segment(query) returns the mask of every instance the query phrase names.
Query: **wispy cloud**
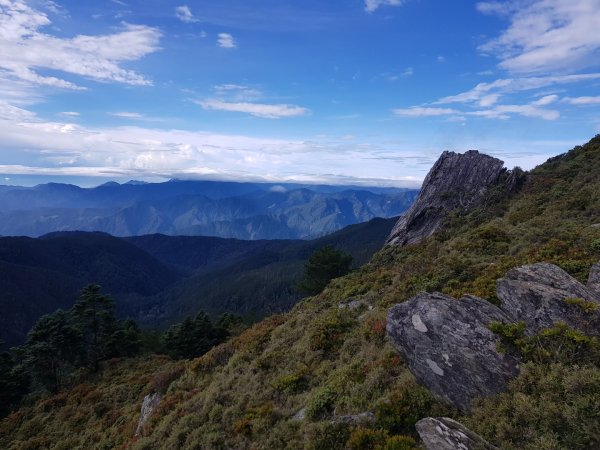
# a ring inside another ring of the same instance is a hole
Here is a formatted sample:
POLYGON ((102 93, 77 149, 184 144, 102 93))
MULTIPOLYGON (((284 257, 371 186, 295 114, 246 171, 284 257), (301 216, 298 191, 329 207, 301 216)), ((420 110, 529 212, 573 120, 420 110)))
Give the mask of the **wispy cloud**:
POLYGON ((69 111, 65 111, 60 113, 61 116, 70 117, 79 117, 80 115, 80 113, 79 112, 69 111))
POLYGON ((509 71, 530 73, 535 72, 566 71, 572 72, 584 67, 595 65, 600 47, 600 34, 598 30, 600 23, 600 6, 597 0, 531 0, 526 2, 509 1, 505 2, 483 2, 478 4, 479 12, 500 14, 509 19, 510 25, 500 36, 487 42, 479 47, 480 52, 495 54, 500 60, 500 67, 509 71))
POLYGON ((72 38, 60 38, 41 32, 41 28, 50 26, 51 22, 45 13, 30 7, 20 0, 2 0, 0 11, 0 77, 30 84, 69 89, 84 89, 73 82, 53 76, 42 75, 35 70, 47 69, 80 76, 98 81, 123 83, 133 85, 150 85, 151 81, 132 70, 121 67, 121 62, 138 60, 147 54, 158 50, 158 44, 161 34, 158 29, 141 25, 121 24, 121 31, 111 34, 95 36, 79 35, 72 38))
POLYGON ((600 105, 600 96, 584 96, 580 97, 568 97, 563 99, 564 102, 567 103, 574 105, 600 105))
POLYGON ((267 104, 243 102, 229 102, 213 99, 201 101, 196 102, 205 109, 212 110, 247 113, 254 116, 264 118, 275 119, 300 116, 308 114, 310 111, 306 108, 295 105, 283 104, 267 104))
POLYGON ((455 95, 443 97, 435 102, 435 104, 466 103, 482 103, 493 104, 499 100, 501 96, 508 94, 560 85, 564 85, 596 80, 600 79, 600 73, 590 73, 586 74, 581 74, 535 77, 529 77, 498 79, 492 82, 486 82, 480 83, 470 90, 455 95))
POLYGON ((409 117, 424 117, 439 116, 450 115, 460 113, 457 110, 448 108, 425 107, 419 106, 415 106, 407 108, 402 108, 394 109, 393 113, 398 116, 409 117))
POLYGON ((404 0, 365 0, 364 3, 365 11, 371 13, 373 12, 382 6, 399 6, 406 2, 404 0))
POLYGON ((143 114, 135 112, 110 112, 112 113, 107 113, 112 116, 117 117, 128 119, 144 119, 145 117, 143 114))
POLYGON ((509 119, 511 114, 515 114, 526 117, 535 118, 539 118, 545 120, 557 120, 560 116, 559 111, 540 108, 534 101, 533 103, 522 105, 498 105, 491 109, 463 112, 461 114, 488 118, 493 119, 509 119))
POLYGON ((228 33, 220 33, 219 32, 217 41, 219 46, 223 48, 233 48, 237 47, 237 44, 232 35, 228 33))
POLYGON ((491 119, 498 119, 505 120, 510 118, 514 114, 526 117, 548 120, 557 120, 560 116, 559 111, 541 108, 557 100, 557 96, 553 95, 549 95, 531 103, 522 105, 498 105, 484 109, 472 110, 461 110, 450 108, 445 108, 422 106, 415 106, 407 108, 394 109, 392 112, 397 116, 402 117, 411 117, 415 118, 420 117, 450 116, 455 121, 464 122, 466 116, 481 117, 491 119))
POLYGON ((191 10, 187 5, 183 5, 175 8, 175 16, 181 21, 185 23, 192 23, 199 22, 199 20, 195 17, 191 11, 191 10))
POLYGON ((258 89, 243 85, 233 84, 221 84, 213 87, 213 89, 219 97, 225 97, 230 100, 239 101, 253 101, 258 99, 263 96, 262 92, 258 89))

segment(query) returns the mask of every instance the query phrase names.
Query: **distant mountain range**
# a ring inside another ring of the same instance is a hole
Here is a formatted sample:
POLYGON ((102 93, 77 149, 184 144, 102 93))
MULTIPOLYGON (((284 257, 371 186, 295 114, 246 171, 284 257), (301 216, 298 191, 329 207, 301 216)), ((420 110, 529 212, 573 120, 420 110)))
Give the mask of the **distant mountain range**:
POLYGON ((329 244, 352 254, 355 266, 366 263, 375 251, 380 249, 397 219, 378 219, 347 227, 330 235, 313 240, 261 240, 249 241, 211 237, 151 235, 121 238, 98 232, 56 232, 39 238, 21 237, 0 237, 0 338, 10 345, 22 343, 28 330, 40 316, 60 308, 69 308, 74 302, 80 289, 88 283, 98 283, 116 299, 119 315, 133 317, 142 324, 161 327, 202 310, 214 315, 231 312, 257 318, 276 312, 288 310, 302 296, 293 288, 302 273, 304 263, 315 250, 329 244))
POLYGON ((112 182, 93 188, 81 188, 75 185, 51 183, 28 187, 0 186, 0 235, 30 236, 35 237, 58 231, 101 231, 116 236, 132 236, 157 233, 169 235, 208 236, 254 240, 261 239, 307 239, 322 236, 350 225, 367 221, 376 217, 391 217, 399 215, 411 205, 417 194, 416 190, 389 188, 370 188, 351 186, 339 186, 171 180, 163 183, 146 183, 134 181, 123 184, 112 182))

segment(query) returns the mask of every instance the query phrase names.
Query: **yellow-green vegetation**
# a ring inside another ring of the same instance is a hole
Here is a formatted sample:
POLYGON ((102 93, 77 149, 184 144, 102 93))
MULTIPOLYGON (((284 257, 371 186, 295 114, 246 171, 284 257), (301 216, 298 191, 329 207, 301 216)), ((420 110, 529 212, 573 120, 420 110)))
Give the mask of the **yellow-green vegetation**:
POLYGON ((78 448, 85 449, 109 449, 116 448, 131 439, 136 427, 143 398, 148 392, 156 390, 165 390, 165 381, 171 383, 173 379, 165 379, 166 374, 175 373, 183 367, 183 362, 174 362, 164 355, 136 359, 114 359, 102 363, 102 375, 85 383, 80 384, 69 390, 49 396, 29 407, 23 407, 3 420, 0 426, 0 449, 39 449, 46 448, 70 450, 78 448))
MULTIPOLYGON (((142 398, 153 391, 151 380, 158 373, 176 364, 164 359, 113 362, 98 381, 90 381, 89 388, 98 393, 96 403, 109 405, 106 412, 95 413, 95 402, 84 403, 76 389, 62 394, 64 401, 43 400, 8 417, 0 426, 2 448, 75 448, 79 442, 88 444, 84 448, 183 449, 410 449, 417 445, 414 423, 425 416, 454 416, 504 449, 567 449, 600 447, 600 370, 597 360, 576 352, 558 360, 531 360, 505 394, 480 402, 470 417, 464 417, 437 402, 426 389, 418 386, 385 337, 386 309, 420 291, 440 291, 457 297, 467 292, 495 301, 495 281, 514 266, 542 261, 555 263, 583 282, 592 264, 600 260, 600 227, 592 226, 600 221, 600 136, 588 143, 531 171, 521 190, 510 198, 496 190, 485 205, 467 215, 452 217, 446 230, 417 245, 404 248, 386 247, 379 252, 371 263, 342 278, 334 279, 321 294, 303 301, 288 314, 270 317, 197 359, 185 362, 165 392, 164 398, 140 438, 132 437, 142 398), (358 425, 336 422, 335 417, 373 411, 375 420, 358 425), (346 305, 356 299, 352 308, 346 305)), ((559 339, 584 345, 584 338, 559 328, 548 332, 546 350, 559 339)), ((506 332, 516 339, 522 338, 518 329, 506 332)))

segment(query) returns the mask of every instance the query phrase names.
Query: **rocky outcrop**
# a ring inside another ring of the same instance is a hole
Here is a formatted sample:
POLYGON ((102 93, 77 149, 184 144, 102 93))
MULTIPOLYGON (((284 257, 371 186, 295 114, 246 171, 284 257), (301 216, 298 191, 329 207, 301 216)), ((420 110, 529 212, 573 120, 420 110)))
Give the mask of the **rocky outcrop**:
POLYGON ((592 268, 587 287, 556 266, 545 262, 515 268, 497 282, 497 295, 501 303, 500 308, 475 296, 465 296, 459 300, 439 293, 422 293, 403 303, 392 307, 388 313, 387 332, 397 350, 404 359, 414 376, 438 398, 464 411, 468 411, 472 398, 497 394, 504 390, 508 381, 519 373, 519 361, 511 355, 498 353, 496 345, 500 338, 489 330, 489 324, 494 321, 506 323, 524 321, 527 326, 526 333, 533 334, 562 322, 587 334, 600 335, 600 291, 596 289, 600 276, 600 262, 592 268))
POLYGON ((600 309, 600 293, 590 288, 596 284, 598 265, 593 267, 588 286, 583 285, 559 267, 546 263, 539 263, 520 267, 510 270, 505 277, 498 280, 496 293, 501 302, 501 307, 516 321, 524 321, 527 325, 527 332, 536 333, 542 329, 551 327, 557 322, 564 322, 569 326, 588 333, 599 333, 600 329, 596 330, 592 318, 581 309, 582 301, 597 303, 600 309))
POLYGON ((426 418, 416 422, 416 428, 423 443, 428 450, 501 450, 486 441, 478 435, 459 423, 449 418, 426 418))
POLYGON ((600 296, 600 263, 596 263, 591 268, 587 284, 587 288, 591 290, 600 296))
POLYGON ((146 396, 143 401, 140 414, 140 418, 135 432, 135 436, 141 436, 143 432, 144 427, 150 417, 159 405, 162 398, 160 394, 157 391, 156 393, 150 394, 146 396))
POLYGON ((436 397, 461 409, 467 411, 473 398, 494 395, 504 390, 508 380, 518 374, 518 361, 512 356, 499 353, 496 347, 497 337, 487 326, 492 321, 507 322, 511 320, 501 309, 482 299, 471 296, 464 297, 459 300, 439 293, 430 294, 422 293, 403 303, 395 306, 388 313, 387 332, 395 347, 419 382, 429 389, 436 397))
MULTIPOLYGON (((397 245, 404 245, 417 243, 430 236, 442 227, 448 212, 457 210, 465 211, 481 205, 489 188, 498 182, 501 174, 506 173, 501 160, 482 154, 475 150, 471 150, 461 154, 445 151, 436 162, 425 179, 421 190, 415 202, 411 207, 399 220, 392 231, 387 243, 397 245)), ((515 183, 512 177, 508 176, 506 189, 511 189, 515 183)))

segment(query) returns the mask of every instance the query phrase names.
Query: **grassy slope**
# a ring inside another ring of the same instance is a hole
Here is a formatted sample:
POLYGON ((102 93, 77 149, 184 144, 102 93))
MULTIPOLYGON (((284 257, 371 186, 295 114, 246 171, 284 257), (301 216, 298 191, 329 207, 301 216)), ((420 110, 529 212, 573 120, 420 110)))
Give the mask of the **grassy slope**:
MULTIPOLYGON (((41 435, 49 435, 47 448, 58 448, 75 434, 81 442, 95 442, 89 448, 157 448, 248 449, 343 448, 352 429, 330 423, 330 415, 376 411, 378 432, 370 432, 373 439, 382 439, 381 434, 412 434, 414 421, 427 415, 457 415, 434 401, 424 389, 417 386, 384 337, 386 308, 422 290, 437 290, 456 295, 469 292, 494 301, 494 281, 513 266, 540 261, 554 262, 583 281, 592 263, 600 260, 600 228, 591 226, 600 221, 600 137, 534 170, 521 191, 511 199, 498 198, 487 207, 462 218, 455 218, 447 231, 412 248, 384 248, 371 263, 348 276, 333 281, 321 295, 302 301, 289 314, 268 318, 235 339, 212 350, 203 357, 185 364, 186 371, 169 386, 165 399, 140 440, 132 438, 135 409, 139 408, 143 395, 151 391, 150 383, 131 385, 127 378, 146 379, 161 368, 151 369, 146 361, 119 363, 129 375, 108 370, 95 387, 107 396, 101 400, 112 405, 109 414, 122 415, 127 425, 111 434, 103 431, 108 425, 106 417, 86 413, 90 405, 74 416, 66 416, 64 405, 51 399, 23 409, 0 424, 0 447, 32 448, 41 435), (339 309, 340 302, 356 297, 370 303, 374 309, 339 309), (313 420, 293 420, 291 416, 304 407, 313 420)), ((600 442, 600 370, 596 368, 537 367, 528 365, 506 395, 482 403, 471 418, 462 418, 474 428, 505 448, 597 448, 600 442), (567 443, 577 438, 577 447, 567 443)), ((85 396, 76 389, 69 393, 69 402, 85 401, 85 396)), ((353 433, 351 448, 374 448, 356 444, 365 433, 353 433)))

